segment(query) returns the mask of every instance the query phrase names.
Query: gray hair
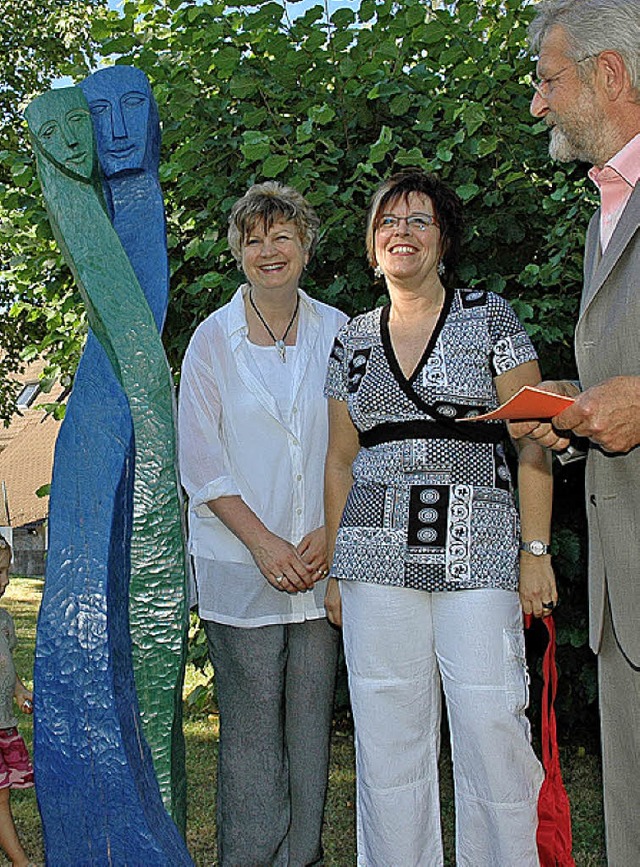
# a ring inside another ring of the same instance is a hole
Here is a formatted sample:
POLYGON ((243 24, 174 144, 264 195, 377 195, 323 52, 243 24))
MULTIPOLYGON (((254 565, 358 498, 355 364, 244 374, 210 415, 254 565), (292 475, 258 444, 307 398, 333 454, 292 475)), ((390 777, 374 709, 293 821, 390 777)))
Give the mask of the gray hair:
POLYGON ((234 205, 229 216, 228 243, 234 257, 239 264, 242 258, 242 249, 247 238, 257 223, 261 223, 267 232, 276 221, 293 222, 304 250, 311 257, 317 245, 320 222, 315 212, 300 193, 293 188, 274 181, 270 181, 254 185, 234 205))
MULTIPOLYGON (((574 60, 595 56, 606 50, 615 51, 622 57, 636 95, 640 98, 640 0, 542 0, 536 6, 536 15, 528 29, 529 44, 533 53, 538 53, 545 36, 552 27, 561 26, 566 36, 569 46, 569 56, 574 60)), ((588 70, 584 70, 583 75, 588 74, 588 70)))

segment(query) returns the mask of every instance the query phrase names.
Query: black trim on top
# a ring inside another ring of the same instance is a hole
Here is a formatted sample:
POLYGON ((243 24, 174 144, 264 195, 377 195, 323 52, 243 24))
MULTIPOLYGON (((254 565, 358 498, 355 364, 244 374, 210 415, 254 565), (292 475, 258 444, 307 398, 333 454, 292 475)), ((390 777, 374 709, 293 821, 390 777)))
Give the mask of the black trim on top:
POLYGON ((390 304, 385 305, 382 310, 380 321, 381 341, 390 367, 396 379, 410 399, 414 401, 413 392, 411 387, 430 356, 448 315, 453 301, 453 292, 445 292, 443 305, 433 330, 421 358, 410 376, 406 378, 399 364, 393 348, 389 328, 390 304))
MULTIPOLYGON (((432 419, 398 424, 392 423, 377 426, 371 430, 385 429, 387 433, 374 434, 370 431, 360 432, 360 444, 366 446, 362 439, 384 437, 377 442, 389 441, 388 433, 391 428, 395 431, 391 439, 442 438, 476 442, 501 442, 505 437, 504 423, 498 422, 477 422, 461 424, 451 417, 440 412, 438 408, 429 404, 418 395, 413 386, 415 381, 428 359, 450 311, 453 300, 454 292, 447 292, 442 309, 430 338, 420 361, 409 379, 404 376, 392 346, 389 328, 390 303, 383 307, 380 319, 380 332, 382 345, 391 371, 403 392, 416 407, 432 419), (409 428, 414 424, 420 424, 424 421, 424 433, 417 436, 403 436, 401 430, 405 424, 409 428)), ((478 408, 481 413, 487 408, 478 408)))
POLYGON ((359 446, 366 448, 388 442, 415 439, 435 439, 458 440, 482 443, 490 443, 497 444, 503 441, 504 437, 503 425, 489 422, 475 422, 467 424, 459 424, 449 419, 444 419, 433 421, 420 419, 404 422, 382 423, 366 431, 358 431, 359 446))

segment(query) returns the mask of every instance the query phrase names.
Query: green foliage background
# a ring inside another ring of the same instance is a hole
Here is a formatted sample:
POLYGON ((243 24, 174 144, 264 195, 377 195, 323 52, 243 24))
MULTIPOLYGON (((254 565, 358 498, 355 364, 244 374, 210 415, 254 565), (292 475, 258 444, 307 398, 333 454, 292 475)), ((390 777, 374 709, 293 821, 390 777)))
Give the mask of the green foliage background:
MULTIPOLYGON (((571 342, 580 294, 583 233, 594 206, 584 167, 552 165, 547 154, 547 132, 528 115, 533 65, 526 47, 526 28, 534 9, 527 0, 460 0, 446 4, 432 0, 364 0, 346 3, 332 15, 322 2, 295 18, 296 3, 259 0, 242 7, 215 0, 198 4, 192 0, 131 0, 114 12, 101 3, 87 4, 84 21, 66 22, 69 46, 62 59, 47 52, 48 65, 79 80, 99 63, 129 63, 142 69, 150 78, 163 122, 162 182, 167 208, 172 294, 164 339, 175 372, 194 326, 231 296, 241 279, 226 245, 226 222, 232 203, 254 182, 271 177, 295 185, 317 209, 323 226, 319 250, 307 273, 305 288, 312 294, 351 313, 375 306, 384 289, 375 283, 364 256, 364 217, 372 189, 393 168, 413 164, 436 172, 456 188, 466 204, 467 229, 458 283, 503 292, 512 302, 538 348, 545 377, 574 375, 571 342)), ((5 344, 48 355, 52 373, 73 374, 86 328, 82 307, 51 237, 24 131, 12 114, 12 136, 0 139, 0 253, 5 266, 0 281, 0 314, 5 344)), ((563 731, 592 731, 595 692, 594 662, 586 646, 584 539, 580 469, 568 469, 558 475, 555 541, 562 605, 559 610, 561 683, 560 712, 563 731)), ((21 98, 26 102, 47 80, 32 77, 24 82, 21 98)), ((5 395, 2 416, 10 414, 10 395, 5 395)), ((47 1, 59 14, 63 4, 47 1)))

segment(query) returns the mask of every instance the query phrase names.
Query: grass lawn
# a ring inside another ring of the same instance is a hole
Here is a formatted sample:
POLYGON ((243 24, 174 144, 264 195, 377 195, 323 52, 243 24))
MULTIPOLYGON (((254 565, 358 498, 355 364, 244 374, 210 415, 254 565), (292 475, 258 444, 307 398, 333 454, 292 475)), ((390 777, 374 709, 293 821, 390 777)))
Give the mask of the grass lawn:
MULTIPOLYGON (((206 867, 215 864, 215 769, 218 727, 216 714, 187 716, 185 723, 188 787, 188 821, 187 844, 196 865, 206 867)), ((564 781, 571 800, 575 859, 577 867, 600 867, 604 864, 600 771, 598 758, 580 748, 566 747, 561 754, 564 781)), ((341 719, 336 724, 332 741, 332 756, 324 838, 326 867, 355 867, 354 810, 355 786, 353 764, 353 739, 348 720, 341 719)), ((13 577, 2 603, 14 617, 19 643, 15 656, 17 670, 27 685, 32 686, 32 677, 36 616, 43 582, 33 579, 13 577)), ((44 864, 42 838, 34 789, 12 793, 12 807, 23 845, 36 864, 44 864)), ((446 865, 453 865, 453 802, 449 750, 444 748, 441 761, 443 814, 446 865)), ((32 751, 32 719, 20 714, 20 730, 32 751)), ((203 677, 192 669, 187 671, 186 693, 203 677)), ((0 853, 0 865, 8 863, 0 853)), ((384 865, 384 867, 403 867, 403 865, 384 865)))

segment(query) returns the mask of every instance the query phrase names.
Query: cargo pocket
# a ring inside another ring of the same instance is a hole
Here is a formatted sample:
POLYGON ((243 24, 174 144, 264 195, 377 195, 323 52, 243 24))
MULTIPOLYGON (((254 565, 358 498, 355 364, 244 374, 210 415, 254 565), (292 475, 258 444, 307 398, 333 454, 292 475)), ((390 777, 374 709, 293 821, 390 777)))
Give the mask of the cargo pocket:
POLYGON ((526 663, 524 634, 522 629, 505 629, 503 633, 504 649, 505 691, 507 707, 510 712, 517 716, 524 716, 529 700, 529 677, 526 663))

